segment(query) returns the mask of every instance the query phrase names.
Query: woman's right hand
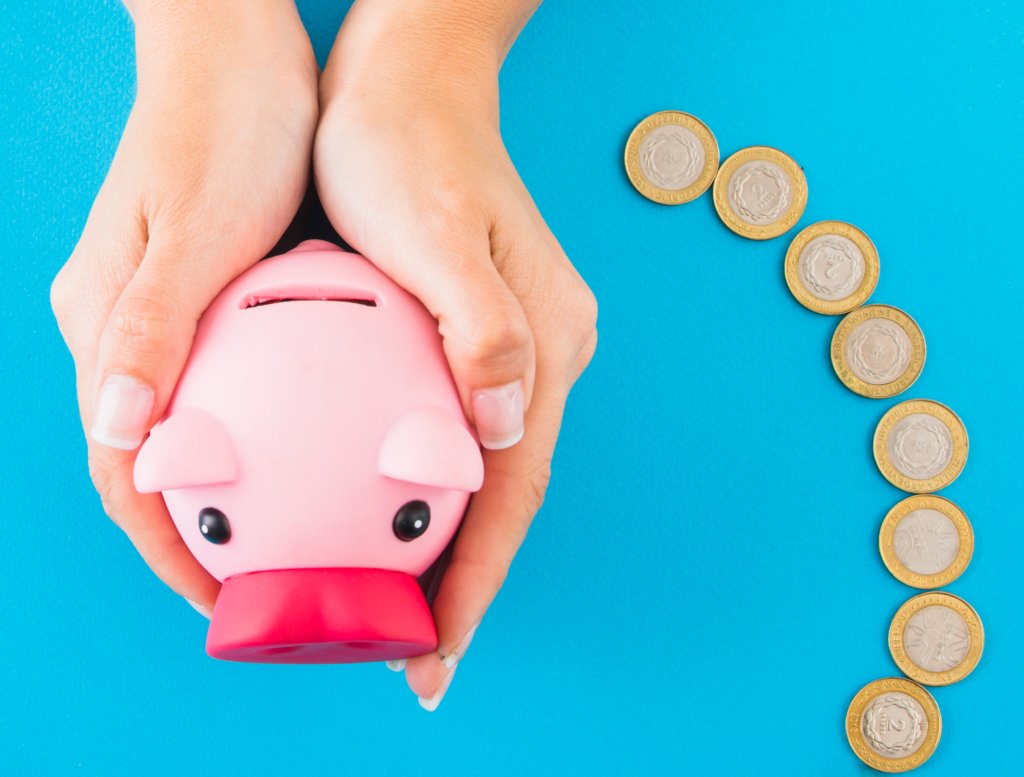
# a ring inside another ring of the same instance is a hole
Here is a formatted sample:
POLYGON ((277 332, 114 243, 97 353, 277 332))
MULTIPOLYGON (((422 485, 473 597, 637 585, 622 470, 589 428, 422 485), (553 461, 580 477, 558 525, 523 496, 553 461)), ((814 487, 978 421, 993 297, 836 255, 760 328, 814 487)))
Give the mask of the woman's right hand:
POLYGON ((138 495, 132 475, 137 448, 148 430, 163 414, 188 355, 198 318, 226 283, 270 252, 292 219, 307 188, 311 149, 317 118, 317 68, 310 43, 291 0, 221 0, 215 4, 185 0, 142 0, 131 5, 136 27, 137 97, 106 180, 97 196, 81 238, 51 287, 51 301, 58 324, 75 362, 78 402, 87 439, 90 472, 107 514, 124 530, 154 572, 176 591, 209 613, 220 587, 185 548, 159 494, 138 495))

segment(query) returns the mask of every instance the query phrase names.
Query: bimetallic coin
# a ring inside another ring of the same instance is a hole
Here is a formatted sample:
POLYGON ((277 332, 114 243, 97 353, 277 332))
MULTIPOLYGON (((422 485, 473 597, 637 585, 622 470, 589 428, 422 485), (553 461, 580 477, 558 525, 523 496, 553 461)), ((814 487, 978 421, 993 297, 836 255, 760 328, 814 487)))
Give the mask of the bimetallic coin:
POLYGON ((635 127, 628 138, 625 151, 625 165, 628 177, 636 189, 645 197, 660 204, 675 205, 691 201, 701 195, 711 184, 718 170, 719 152, 717 143, 709 128, 693 115, 677 111, 663 111, 648 116, 635 127))
POLYGON ((792 228, 800 218, 806 205, 808 193, 806 180, 802 171, 793 159, 776 149, 760 145, 739 150, 724 162, 714 181, 714 203, 719 216, 728 228, 740 235, 752 239, 762 240, 777 237, 792 228))
POLYGON ((900 607, 892 621, 889 632, 890 652, 898 667, 911 679, 927 685, 949 685, 963 679, 975 668, 982 654, 984 643, 984 634, 981 621, 974 609, 962 599, 946 592, 928 592, 912 597, 900 607))
POLYGON ((901 501, 890 510, 883 521, 879 535, 880 553, 887 568, 898 580, 913 587, 931 589, 946 585, 960 576, 969 563, 972 556, 974 543, 972 527, 965 513, 951 501, 935 495, 914 495, 901 501))
POLYGON ((926 689, 904 678, 883 678, 869 683, 858 692, 849 706, 846 718, 846 730, 849 743, 857 756, 867 765, 877 770, 892 773, 909 771, 924 763, 934 753, 941 735, 941 716, 936 702, 926 689))
POLYGON ((888 481, 902 490, 914 493, 931 493, 947 486, 957 478, 965 465, 968 454, 968 439, 966 429, 957 415, 946 406, 931 400, 907 400, 893 407, 883 416, 875 430, 873 446, 874 457, 879 470, 888 481))
POLYGON ((923 369, 926 353, 925 340, 919 327, 913 319, 904 312, 894 307, 885 305, 869 305, 855 310, 843 318, 832 337, 831 358, 835 372, 843 384, 856 393, 869 398, 886 398, 902 392, 915 382, 923 369))
POLYGON ((785 258, 785 276, 788 287, 796 299, 807 308, 816 312, 829 315, 846 313, 865 303, 876 287, 880 268, 877 250, 866 234, 854 226, 840 221, 823 221, 811 225, 801 231, 790 245, 785 258))

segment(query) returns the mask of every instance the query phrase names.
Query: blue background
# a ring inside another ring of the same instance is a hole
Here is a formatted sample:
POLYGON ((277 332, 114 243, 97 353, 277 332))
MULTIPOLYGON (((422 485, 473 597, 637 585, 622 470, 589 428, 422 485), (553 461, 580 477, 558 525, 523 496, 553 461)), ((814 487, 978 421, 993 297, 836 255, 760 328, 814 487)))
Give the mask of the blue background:
MULTIPOLYGON (((48 283, 71 250, 110 160, 134 95, 131 22, 115 3, 41 3, 0 1, 5 30, 0 47, 0 212, 3 254, 0 569, 0 772, 7 774, 462 774, 859 774, 868 772, 848 750, 842 725, 848 701, 864 682, 895 673, 884 639, 891 615, 913 591, 891 578, 877 556, 880 518, 901 496, 875 470, 868 445, 875 422, 896 400, 872 401, 848 393, 831 374, 826 347, 837 320, 809 313, 790 298, 781 273, 788 236, 762 244, 742 240, 718 223, 709 196, 677 209, 650 204, 632 190, 622 170, 622 146, 633 124, 655 109, 678 108, 699 115, 715 132, 724 155, 752 143, 779 146, 805 166, 811 197, 801 226, 827 217, 852 221, 871 234, 882 255, 882 277, 873 300, 900 305, 919 321, 930 345, 924 374, 904 397, 938 398, 960 412, 972 437, 970 460, 960 480, 944 492, 967 510, 978 537, 972 566, 950 587, 979 610, 989 636, 981 665, 964 683, 934 691, 943 713, 943 738, 925 773, 1019 774, 1023 754, 1020 651, 1022 351, 1019 327, 1024 265, 1020 237, 1024 151, 1024 7, 1012 2, 903 4, 739 3, 548 3, 526 29, 503 70, 503 126, 511 153, 547 219, 601 302, 599 354, 572 397, 547 502, 438 714, 423 713, 399 677, 380 666, 280 668, 217 663, 202 652, 206 622, 154 578, 102 512, 89 482, 72 387, 73 370, 48 309, 48 283)), ((344 10, 343 2, 301 3, 322 62, 344 10)))

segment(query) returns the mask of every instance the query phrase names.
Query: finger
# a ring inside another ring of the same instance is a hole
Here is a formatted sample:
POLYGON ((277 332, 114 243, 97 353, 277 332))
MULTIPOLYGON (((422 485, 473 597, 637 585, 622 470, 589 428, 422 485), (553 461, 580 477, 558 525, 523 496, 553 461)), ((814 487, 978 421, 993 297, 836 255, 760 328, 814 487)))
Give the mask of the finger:
MULTIPOLYGON (((408 660, 406 667, 407 681, 426 709, 435 709, 447 688, 459 660, 465 653, 479 623, 504 581, 511 563, 526 534, 533 517, 541 505, 550 475, 550 464, 559 430, 568 387, 559 374, 550 381, 539 362, 536 388, 527 420, 527 430, 522 442, 511 450, 485 453, 486 478, 483 488, 474 496, 453 549, 451 562, 443 577, 433 608, 439 639, 438 652, 408 660)), ((560 372, 562 367, 553 367, 552 373, 560 372)))
POLYGON ((208 617, 217 596, 220 585, 197 561, 184 543, 168 512, 160 494, 138 494, 133 485, 134 452, 127 452, 90 442, 89 447, 90 473, 106 512, 126 534, 145 562, 157 576, 175 592, 185 598, 208 617))
POLYGON ((231 281, 238 270, 259 260, 259 254, 232 258, 208 257, 155 236, 148 244, 144 260, 115 303, 99 340, 94 382, 96 393, 90 423, 92 474, 107 511, 123 529, 154 572, 175 591, 205 609, 212 609, 219 586, 192 556, 173 523, 159 494, 140 495, 134 488, 133 475, 136 450, 148 429, 163 415, 192 346, 197 322, 209 303, 231 281))
POLYGON ((395 281, 421 301, 438 320, 445 352, 468 416, 474 424, 482 446, 496 451, 514 445, 523 437, 525 413, 529 405, 535 369, 533 334, 521 305, 493 265, 487 220, 463 213, 457 216, 457 209, 434 206, 441 214, 425 222, 421 213, 396 208, 392 214, 398 222, 372 235, 345 233, 344 222, 333 215, 342 207, 333 202, 330 187, 323 194, 326 209, 337 230, 395 281))
POLYGON ((92 415, 99 337, 121 293, 136 272, 146 249, 145 224, 138 213, 119 213, 107 206, 101 193, 73 255, 54 281, 51 290, 51 301, 60 328, 75 361, 77 395, 88 444, 90 473, 106 512, 129 536, 153 571, 175 591, 196 603, 201 611, 212 607, 219 585, 196 561, 181 540, 159 495, 140 495, 134 490, 132 474, 134 455, 98 444, 89 439, 92 415))

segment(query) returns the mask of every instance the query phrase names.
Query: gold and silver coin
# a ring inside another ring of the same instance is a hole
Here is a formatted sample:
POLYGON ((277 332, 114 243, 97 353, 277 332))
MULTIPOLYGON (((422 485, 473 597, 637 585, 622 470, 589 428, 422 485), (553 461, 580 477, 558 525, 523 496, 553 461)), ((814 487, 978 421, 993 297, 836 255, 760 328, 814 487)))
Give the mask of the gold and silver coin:
POLYGON ((849 706, 846 718, 846 729, 848 740, 855 753, 865 764, 879 771, 893 773, 909 771, 923 764, 934 753, 941 736, 941 715, 937 704, 929 692, 918 684, 902 678, 883 678, 869 683, 858 692, 849 706))
POLYGON ((853 225, 839 221, 822 221, 808 226, 795 237, 788 249, 785 260, 785 278, 790 291, 801 304, 812 311, 829 315, 845 314, 866 302, 876 287, 880 268, 877 250, 866 234, 853 225))
POLYGON ((935 495, 914 495, 901 501, 890 510, 883 521, 879 535, 879 549, 886 567, 901 582, 917 588, 931 589, 946 585, 961 575, 971 560, 974 544, 972 527, 965 513, 951 501, 935 495))
POLYGON ((886 398, 901 393, 914 383, 923 369, 926 353, 925 341, 920 328, 909 315, 895 307, 875 304, 858 308, 844 317, 835 331, 831 344, 831 358, 834 370, 843 384, 856 393, 869 398, 886 398))
POLYGON ((652 201, 667 205, 676 205, 692 201, 706 191, 716 177, 719 161, 718 144, 709 128, 695 116, 679 111, 661 111, 645 118, 633 129, 627 141, 625 152, 625 165, 628 177, 637 191, 652 201))
POLYGON ((898 610, 891 623, 889 633, 889 645, 892 656, 898 667, 910 678, 920 683, 934 686, 951 684, 963 679, 977 666, 983 651, 984 635, 981 621, 974 609, 962 599, 946 592, 939 591, 919 594, 906 601, 898 610))
POLYGON ((951 409, 940 403, 930 400, 907 400, 891 408, 881 419, 875 430, 873 446, 874 457, 879 470, 888 481, 902 490, 914 493, 930 493, 941 489, 953 482, 963 470, 968 456, 968 437, 963 423, 951 409))
POLYGON ((722 165, 714 182, 714 203, 719 216, 725 225, 737 234, 751 239, 762 240, 777 237, 792 228, 802 215, 807 203, 808 191, 805 176, 794 160, 784 153, 771 147, 756 146, 743 149, 730 156, 722 165))

